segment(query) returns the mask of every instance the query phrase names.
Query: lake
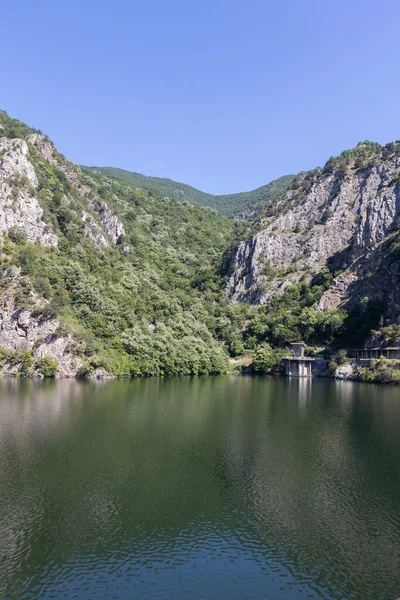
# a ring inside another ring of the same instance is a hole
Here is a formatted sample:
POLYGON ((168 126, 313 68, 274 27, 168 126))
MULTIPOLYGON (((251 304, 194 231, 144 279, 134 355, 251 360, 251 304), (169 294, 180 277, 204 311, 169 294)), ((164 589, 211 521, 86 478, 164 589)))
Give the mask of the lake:
POLYGON ((380 599, 395 600, 400 594, 400 390, 394 387, 326 380, 296 380, 242 376, 197 377, 193 378, 126 380, 103 382, 0 380, 0 598, 11 599, 197 599, 380 599))

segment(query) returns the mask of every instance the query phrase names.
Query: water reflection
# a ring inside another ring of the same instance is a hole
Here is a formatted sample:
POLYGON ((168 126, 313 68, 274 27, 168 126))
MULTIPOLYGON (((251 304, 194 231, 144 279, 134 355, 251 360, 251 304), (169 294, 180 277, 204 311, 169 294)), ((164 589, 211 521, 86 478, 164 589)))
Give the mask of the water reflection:
POLYGON ((313 379, 308 377, 302 377, 300 378, 290 378, 288 381, 288 391, 292 397, 297 397, 297 402, 298 408, 300 413, 305 413, 311 401, 312 397, 312 385, 313 379))
POLYGON ((323 380, 238 377, 197 378, 89 383, 0 381, 0 573, 0 598, 73 598, 138 597, 163 598, 316 598, 395 599, 400 593, 400 529, 400 404, 396 388, 323 380))

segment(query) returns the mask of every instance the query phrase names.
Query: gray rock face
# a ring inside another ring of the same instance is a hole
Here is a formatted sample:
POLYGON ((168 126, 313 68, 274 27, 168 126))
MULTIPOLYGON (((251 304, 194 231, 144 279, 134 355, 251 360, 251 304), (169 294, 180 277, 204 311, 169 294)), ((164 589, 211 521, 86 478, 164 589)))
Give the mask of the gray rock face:
POLYGON ((38 346, 34 351, 34 356, 37 358, 48 357, 55 358, 58 362, 58 377, 75 377, 84 363, 83 359, 70 351, 70 347, 73 342, 72 335, 62 336, 50 335, 45 339, 44 343, 38 346))
POLYGON ((336 379, 341 380, 345 380, 352 379, 354 376, 356 367, 356 363, 350 363, 339 366, 334 372, 333 377, 336 379))
POLYGON ((6 233, 11 229, 19 229, 25 232, 28 241, 40 243, 49 246, 57 246, 58 242, 57 235, 50 231, 43 219, 43 210, 35 194, 38 183, 37 177, 33 166, 28 159, 28 147, 25 140, 1 138, 0 143, 0 190, 0 233, 6 233))
POLYGON ((42 322, 32 317, 31 312, 24 310, 25 311, 16 310, 14 306, 14 297, 0 297, 0 345, 5 348, 11 350, 19 350, 30 349, 37 341, 45 338, 54 333, 59 324, 57 321, 46 321, 42 322))
POLYGON ((27 179, 28 184, 35 188, 38 186, 38 180, 33 165, 29 162, 28 157, 29 153, 27 143, 21 139, 14 139, 0 138, 0 154, 1 158, 0 163, 1 178, 10 177, 18 175, 27 179))
MULTIPOLYGON (((59 365, 58 376, 63 377, 74 377, 83 364, 82 358, 73 354, 70 350, 72 339, 70 335, 57 336, 56 332, 60 324, 56 319, 46 320, 41 320, 32 315, 32 311, 15 309, 15 298, 11 289, 10 289, 0 297, 0 346, 8 350, 15 350, 20 351, 33 349, 33 355, 37 358, 47 356, 57 359, 59 365)), ((19 365, 6 365, 2 370, 3 374, 14 375, 18 373, 19 365)), ((32 305, 37 304, 37 300, 32 296, 32 305)))
POLYGON ((0 182, 0 233, 6 233, 12 229, 19 229, 24 231, 29 242, 38 242, 46 246, 58 246, 58 239, 56 234, 51 232, 46 224, 42 219, 43 211, 36 197, 27 189, 21 189, 15 192, 15 188, 4 182, 0 182))
MULTIPOLYGON (((125 233, 122 222, 92 190, 82 184, 80 169, 63 158, 45 136, 36 133, 29 136, 28 141, 30 146, 22 139, 0 138, 0 234, 15 230, 19 230, 25 234, 28 241, 50 246, 58 246, 58 237, 43 220, 43 209, 37 197, 38 179, 33 165, 29 158, 29 148, 33 147, 45 160, 63 173, 82 198, 82 210, 75 209, 77 219, 81 218, 84 223, 84 233, 98 246, 106 246, 116 242, 125 233)), ((48 356, 56 359, 59 365, 58 376, 65 377, 76 376, 85 363, 82 353, 70 334, 60 334, 59 329, 60 323, 55 319, 45 320, 34 314, 34 308, 44 304, 44 300, 31 296, 32 310, 21 310, 17 308, 15 300, 20 283, 18 270, 7 274, 7 284, 0 298, 0 346, 8 350, 18 352, 28 350, 37 358, 48 356)), ((0 370, 4 374, 18 374, 22 366, 11 362, 0 370)), ((65 196, 65 202, 69 203, 69 198, 65 196)), ((109 375, 104 371, 103 376, 109 375)))
POLYGON ((81 216, 85 223, 85 234, 102 247, 109 245, 109 239, 114 245, 121 236, 125 234, 124 226, 115 213, 111 211, 103 200, 94 194, 93 190, 81 183, 80 178, 80 171, 76 166, 62 158, 60 154, 56 151, 52 143, 43 135, 36 133, 29 136, 29 141, 42 156, 51 164, 64 173, 69 181, 88 202, 89 207, 93 210, 94 216, 90 215, 85 211, 81 216), (99 221, 99 225, 94 217, 95 216, 99 221))
MULTIPOLYGON (((240 243, 231 261, 226 294, 235 302, 247 301, 259 304, 268 303, 269 299, 304 276, 309 279, 323 268, 328 259, 342 263, 344 257, 351 262, 360 259, 388 236, 395 226, 400 214, 400 183, 396 177, 400 170, 400 153, 392 152, 390 156, 380 155, 375 165, 363 169, 349 168, 345 174, 338 171, 326 175, 320 169, 313 177, 306 192, 290 191, 277 202, 274 216, 266 217, 260 224, 260 231, 249 240, 240 243)), ((347 291, 358 275, 348 273, 335 280, 331 294, 321 299, 320 310, 336 306, 345 298, 347 291)))
MULTIPOLYGON (((25 140, 2 138, 0 140, 0 235, 17 229, 25 234, 28 241, 50 246, 58 246, 58 237, 43 220, 43 209, 37 197, 38 179, 33 165, 29 158, 29 147, 25 140)), ((7 350, 18 351, 30 350, 35 358, 48 356, 56 359, 59 365, 58 376, 65 377, 75 377, 85 363, 71 335, 59 333, 59 323, 56 319, 44 320, 34 314, 34 308, 42 304, 45 300, 31 296, 32 310, 21 310, 17 308, 15 299, 19 285, 19 273, 8 273, 7 289, 0 296, 0 346, 7 350)), ((120 220, 92 190, 82 184, 79 168, 65 160, 55 149, 52 143, 42 134, 32 134, 28 139, 29 144, 49 163, 62 171, 81 196, 88 209, 76 213, 76 217, 83 220, 85 233, 97 246, 107 246, 111 243, 116 243, 124 233, 124 227, 120 220)), ((4 374, 18 374, 23 365, 11 363, 5 365, 0 371, 4 374)))
POLYGON ((96 200, 93 204, 94 211, 96 211, 103 226, 111 240, 115 244, 119 238, 125 234, 125 230, 123 225, 115 213, 108 209, 106 203, 100 200, 96 200))
POLYGON ((358 278, 356 273, 349 271, 345 271, 344 273, 335 278, 327 291, 323 295, 318 304, 318 308, 320 311, 327 310, 331 310, 337 308, 343 300, 347 298, 352 285, 356 283, 358 278))
POLYGON ((84 222, 84 230, 86 237, 92 240, 94 244, 106 247, 109 245, 109 241, 105 235, 103 230, 99 223, 95 220, 91 214, 85 211, 82 214, 82 219, 84 222))

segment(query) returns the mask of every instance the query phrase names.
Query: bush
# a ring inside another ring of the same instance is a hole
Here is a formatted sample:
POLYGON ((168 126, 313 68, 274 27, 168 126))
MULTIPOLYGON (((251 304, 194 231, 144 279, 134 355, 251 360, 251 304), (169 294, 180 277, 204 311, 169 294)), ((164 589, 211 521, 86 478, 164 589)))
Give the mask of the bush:
POLYGON ((357 369, 357 373, 360 380, 370 382, 392 384, 400 384, 400 371, 397 367, 397 364, 383 356, 382 356, 377 360, 370 361, 369 365, 365 367, 357 369))
POLYGON ((25 231, 25 230, 20 227, 11 227, 8 231, 8 236, 10 240, 14 243, 18 245, 25 243, 27 240, 27 235, 25 231))
POLYGON ((329 364, 329 371, 333 374, 339 366, 341 366, 349 362, 349 358, 346 350, 342 348, 338 350, 335 357, 329 364))
POLYGON ((58 361, 54 358, 49 356, 46 356, 36 359, 34 366, 37 372, 46 378, 54 378, 58 371, 58 361))
POLYGON ((287 349, 279 348, 272 348, 269 344, 265 343, 259 345, 256 349, 253 365, 254 371, 264 373, 279 373, 283 368, 283 358, 291 353, 287 349))
POLYGON ((19 366, 19 372, 25 376, 30 375, 31 371, 31 367, 33 362, 32 353, 28 350, 19 351, 15 350, 9 350, 1 346, 0 347, 0 368, 7 364, 13 366, 19 366))
POLYGON ((336 363, 340 366, 347 363, 348 361, 348 355, 346 350, 342 348, 343 349, 339 349, 336 354, 336 363))

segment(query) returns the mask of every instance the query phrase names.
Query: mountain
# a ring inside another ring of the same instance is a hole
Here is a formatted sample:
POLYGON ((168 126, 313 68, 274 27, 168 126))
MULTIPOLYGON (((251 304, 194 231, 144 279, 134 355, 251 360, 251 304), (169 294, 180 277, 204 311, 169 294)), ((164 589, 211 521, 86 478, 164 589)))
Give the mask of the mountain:
POLYGON ((231 258, 226 293, 233 302, 266 305, 270 320, 274 311, 279 327, 270 336, 270 342, 277 343, 298 337, 309 339, 315 323, 329 313, 337 319, 337 334, 342 333, 342 342, 353 347, 364 342, 371 329, 377 329, 383 323, 400 323, 400 268, 399 259, 400 237, 400 140, 382 147, 366 140, 355 148, 329 160, 324 167, 299 175, 292 183, 291 189, 263 214, 255 226, 253 235, 239 243, 231 258), (287 310, 286 301, 295 305, 295 311, 287 310))
POLYGON ((245 225, 224 218, 208 209, 159 198, 119 181, 94 173, 87 174, 60 154, 46 136, 0 111, 0 239, 1 243, 0 312, 0 368, 4 373, 79 376, 184 374, 226 371, 228 354, 224 331, 231 328, 233 337, 241 335, 229 316, 230 306, 223 293, 223 277, 220 272, 220 258, 245 225))
MULTIPOLYGON (((90 377, 176 375, 226 372, 229 360, 240 365, 241 357, 254 358, 254 369, 262 372, 278 369, 289 342, 301 339, 309 345, 309 352, 336 352, 343 359, 345 349, 369 343, 392 344, 400 339, 400 141, 382 146, 368 141, 329 160, 324 167, 295 176, 288 190, 264 205, 253 222, 229 219, 213 210, 155 194, 131 183, 74 165, 61 155, 46 136, 0 111, 0 373, 24 376, 67 376, 90 377)), ((354 375, 368 380, 400 381, 400 372, 381 363, 378 374, 364 369, 354 375)))
POLYGON ((213 195, 205 193, 188 185, 176 182, 169 179, 145 176, 140 174, 112 167, 82 167, 83 171, 87 169, 122 181, 160 197, 167 197, 175 200, 188 202, 195 205, 211 207, 227 217, 237 217, 250 218, 267 206, 279 196, 287 191, 294 177, 290 175, 283 176, 271 182, 252 191, 226 195, 213 195))

